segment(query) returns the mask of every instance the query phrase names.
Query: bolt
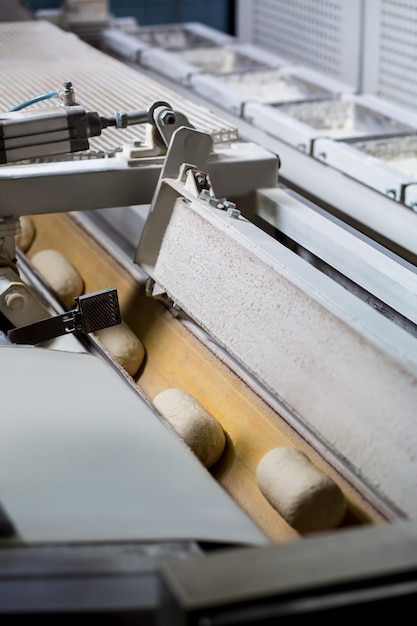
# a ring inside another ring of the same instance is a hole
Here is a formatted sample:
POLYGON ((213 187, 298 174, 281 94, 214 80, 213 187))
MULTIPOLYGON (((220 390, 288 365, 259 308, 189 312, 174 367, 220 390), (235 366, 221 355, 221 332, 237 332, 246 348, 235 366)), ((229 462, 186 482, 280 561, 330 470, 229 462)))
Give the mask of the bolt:
POLYGON ((6 294, 4 298, 4 303, 6 307, 12 311, 16 311, 20 310, 24 307, 25 301, 23 294, 13 291, 6 294))
POLYGON ((396 198, 396 191, 393 189, 386 189, 386 192, 385 192, 388 197, 395 200, 396 198))
POLYGON ((325 152, 320 152, 319 154, 318 152, 318 157, 322 160, 326 160, 327 158, 327 153, 325 152))
POLYGON ((71 81, 67 81, 63 83, 64 88, 67 89, 71 89, 72 86, 72 82, 71 81))
POLYGON ((160 122, 164 124, 170 125, 174 124, 176 120, 174 112, 170 110, 166 110, 161 113, 160 118, 160 122))
POLYGON ((197 185, 201 186, 205 186, 207 183, 207 179, 204 173, 198 172, 197 172, 195 176, 195 178, 197 185))
POLYGON ((414 211, 412 212, 416 212, 417 214, 417 203, 412 203, 410 206, 410 208, 414 211))
POLYGON ((241 214, 240 210, 239 210, 235 208, 228 208, 226 212, 227 217, 234 219, 238 219, 239 218, 241 214))

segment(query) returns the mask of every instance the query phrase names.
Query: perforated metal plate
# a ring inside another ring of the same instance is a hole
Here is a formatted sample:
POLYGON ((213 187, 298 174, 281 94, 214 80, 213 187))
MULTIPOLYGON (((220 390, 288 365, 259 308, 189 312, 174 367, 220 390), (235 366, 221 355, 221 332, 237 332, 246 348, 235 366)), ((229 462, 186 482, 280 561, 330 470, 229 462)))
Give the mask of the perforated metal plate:
POLYGON ((364 91, 371 93, 402 106, 416 111, 417 95, 417 69, 416 60, 417 38, 417 3, 413 1, 385 0, 376 0, 366 3, 366 19, 364 67, 364 91))
POLYGON ((292 62, 303 64, 343 81, 356 88, 359 86, 360 71, 360 42, 361 0, 286 0, 238 0, 238 36, 244 40, 276 53, 292 62))

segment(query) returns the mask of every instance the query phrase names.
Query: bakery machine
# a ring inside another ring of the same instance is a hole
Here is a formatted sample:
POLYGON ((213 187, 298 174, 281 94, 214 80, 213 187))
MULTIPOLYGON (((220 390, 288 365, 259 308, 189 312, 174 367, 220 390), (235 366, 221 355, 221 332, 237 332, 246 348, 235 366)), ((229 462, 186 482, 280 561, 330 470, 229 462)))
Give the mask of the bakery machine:
MULTIPOLYGON (((415 517, 415 409, 416 403, 415 270, 277 183, 278 160, 263 148, 239 139, 236 127, 161 85, 44 23, 9 26, 0 44, 21 43, 9 57, 7 71, 15 72, 5 109, 30 96, 27 80, 35 68, 40 93, 62 84, 63 67, 68 77, 58 106, 49 98, 22 112, 2 114, 3 140, 0 176, 3 253, 2 286, 2 343, 3 413, 2 473, 3 547, 0 558, 3 575, 2 612, 63 614, 69 611, 137 615, 152 621, 159 606, 162 618, 171 623, 177 612, 197 611, 197 623, 256 623, 274 612, 253 613, 258 598, 307 596, 307 582, 294 574, 294 587, 267 586, 268 565, 262 589, 233 576, 241 569, 249 570, 246 559, 270 559, 275 573, 281 552, 225 552, 207 557, 207 550, 219 544, 260 546, 299 537, 257 491, 254 475, 259 458, 276 445, 292 445, 306 450, 315 463, 339 483, 349 503, 343 526, 362 526, 415 517), (185 386, 220 419, 229 439, 225 457, 208 473, 157 416, 150 401, 166 385, 185 386), (77 325, 85 301, 103 307, 113 300, 116 287, 121 313, 145 344, 147 359, 137 378, 127 376, 92 336, 87 338, 77 325), (84 275, 85 292, 69 315, 30 264, 33 253, 50 246, 62 250, 84 275), (18 254, 16 274, 14 240, 18 216, 32 215, 38 232, 27 254, 18 254), (230 573, 225 596, 210 590, 214 571, 230 573), (64 327, 64 337, 37 335, 40 319, 64 327), (244 614, 206 614, 209 606, 231 607, 239 601, 244 614), (207 591, 189 604, 187 587, 194 581, 207 591), (266 233, 267 215, 280 215, 274 236, 266 233), (29 40, 33 62, 21 64, 18 60, 29 40), (157 596, 157 568, 172 557, 172 563, 162 565, 162 596, 157 596), (25 345, 13 343, 20 331, 25 345), (130 104, 147 98, 145 107, 130 104)), ((403 595, 413 592, 413 574, 415 541, 409 525, 395 524, 376 536, 370 550, 389 544, 399 553, 390 570, 386 562, 335 573, 330 562, 320 584, 333 596, 329 576, 337 577, 338 592, 356 578, 360 587, 410 583, 403 595)), ((338 530, 329 538, 288 542, 288 559, 306 543, 305 560, 327 549, 334 563, 343 561, 360 530, 338 530), (337 554, 338 537, 346 539, 346 553, 337 554)))

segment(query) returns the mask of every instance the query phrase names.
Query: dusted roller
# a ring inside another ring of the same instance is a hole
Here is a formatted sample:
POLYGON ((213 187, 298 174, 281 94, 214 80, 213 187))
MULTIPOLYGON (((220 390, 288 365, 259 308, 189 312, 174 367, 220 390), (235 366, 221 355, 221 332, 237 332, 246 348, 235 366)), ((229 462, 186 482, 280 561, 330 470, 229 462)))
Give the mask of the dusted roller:
POLYGON ((138 338, 124 321, 121 324, 100 330, 95 333, 97 337, 113 358, 122 367, 132 376, 136 374, 142 364, 145 354, 144 347, 138 338))
POLYGON ((29 216, 22 216, 20 219, 21 233, 16 236, 16 246, 25 253, 29 249, 35 237, 36 231, 33 221, 29 216))
POLYGON ((153 403, 155 407, 166 419, 199 459, 205 467, 210 467, 219 459, 223 452, 226 441, 223 430, 220 425, 192 395, 181 389, 172 388, 162 392, 155 397, 153 403))
POLYGON ((80 296, 83 291, 83 280, 79 273, 61 253, 55 250, 47 249, 49 250, 43 250, 35 254, 32 258, 32 263, 36 269, 57 294, 67 307, 71 308, 74 304, 74 298, 80 296))
POLYGON ((346 509, 346 503, 343 493, 335 482, 313 465, 307 456, 299 450, 289 447, 280 447, 272 450, 263 457, 258 465, 256 475, 258 486, 265 497, 284 519, 300 533, 308 533, 327 530, 336 527, 343 519, 346 509))

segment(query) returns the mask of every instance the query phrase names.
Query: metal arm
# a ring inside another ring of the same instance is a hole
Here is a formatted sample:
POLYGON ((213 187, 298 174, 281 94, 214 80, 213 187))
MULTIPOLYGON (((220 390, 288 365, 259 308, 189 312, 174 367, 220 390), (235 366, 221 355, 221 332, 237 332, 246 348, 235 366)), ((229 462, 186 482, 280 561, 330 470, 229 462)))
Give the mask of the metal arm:
MULTIPOLYGON (((88 112, 76 102, 72 83, 66 82, 61 96, 63 105, 46 111, 21 111, 25 103, 11 112, 0 115, 0 164, 89 149, 89 137, 100 135, 103 129, 109 127, 124 128, 131 125, 146 123, 153 125, 159 133, 161 144, 168 143, 170 135, 164 136, 165 127, 176 127, 177 117, 168 102, 156 101, 146 109, 126 112, 117 112, 109 117, 100 116, 97 112, 88 112)), ((0 216, 0 311, 16 328, 9 332, 9 340, 16 343, 38 343, 68 332, 91 332, 120 322, 120 315, 117 303, 117 292, 113 289, 80 297, 77 309, 53 318, 44 306, 20 279, 15 266, 15 235, 19 232, 18 216, 0 216), (87 311, 92 312, 89 318, 87 311)), ((182 115, 178 123, 185 123, 182 115)))

